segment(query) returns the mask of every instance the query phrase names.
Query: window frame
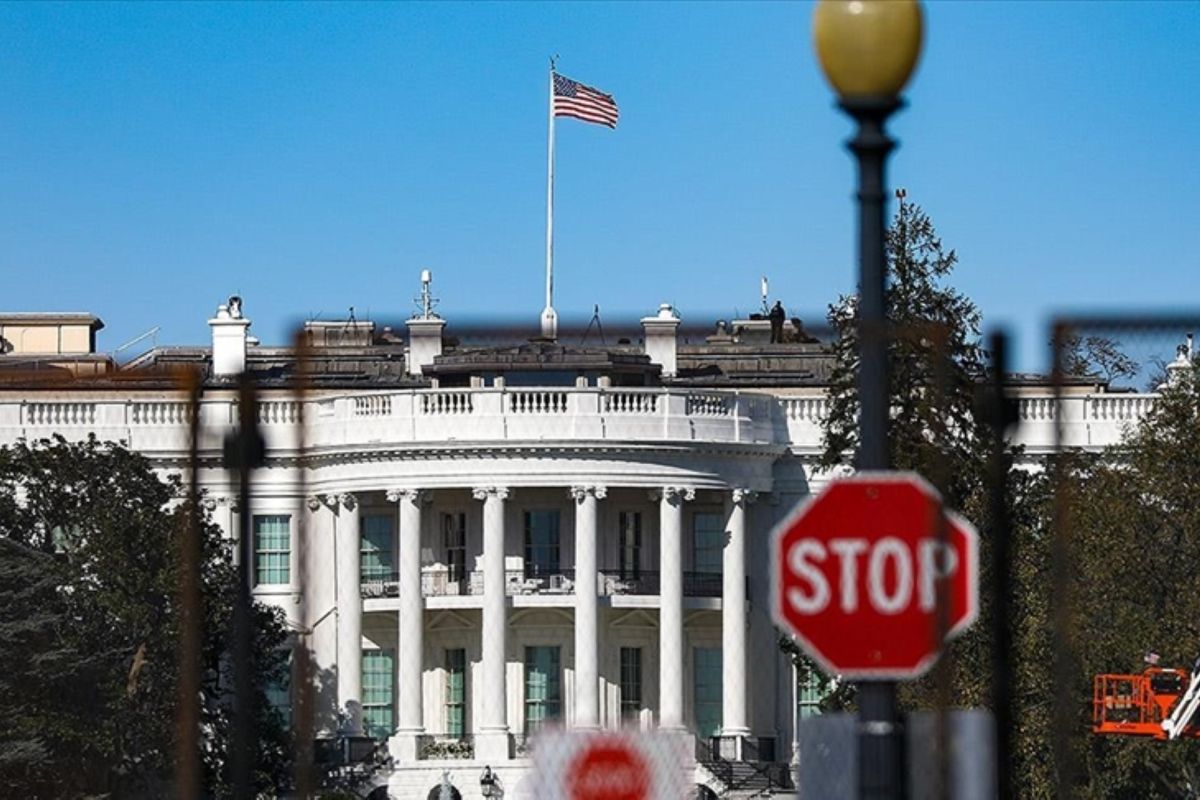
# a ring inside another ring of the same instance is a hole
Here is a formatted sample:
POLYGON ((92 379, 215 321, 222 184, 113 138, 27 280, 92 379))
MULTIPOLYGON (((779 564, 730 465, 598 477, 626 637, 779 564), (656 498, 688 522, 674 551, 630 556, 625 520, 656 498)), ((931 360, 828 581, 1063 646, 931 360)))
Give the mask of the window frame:
POLYGON ((395 541, 396 526, 394 516, 386 513, 363 514, 361 522, 360 550, 359 565, 361 583, 391 580, 397 571, 395 541), (385 520, 387 530, 387 549, 379 547, 377 542, 371 541, 371 537, 379 537, 379 531, 371 531, 372 521, 385 520), (367 565, 367 561, 370 556, 376 556, 378 561, 385 560, 377 557, 382 553, 386 553, 386 564, 367 565))
POLYGON ((720 574, 723 570, 723 559, 726 531, 725 516, 721 512, 698 510, 692 513, 692 572, 709 575, 720 574), (716 528, 712 530, 702 530, 700 523, 702 519, 716 519, 716 528), (701 543, 701 536, 715 535, 715 543, 701 543), (702 554, 712 554, 707 557, 702 561, 702 554))
POLYGON ((251 521, 253 582, 254 587, 282 587, 291 585, 292 575, 291 563, 292 525, 292 515, 284 513, 253 514, 251 521), (285 528, 282 547, 278 546, 278 540, 269 542, 277 545, 269 548, 263 545, 266 535, 278 535, 279 531, 268 531, 260 527, 260 523, 265 524, 268 520, 281 521, 285 528), (281 563, 272 559, 269 564, 264 564, 264 556, 273 557, 283 556, 281 563), (282 577, 282 580, 265 580, 264 577, 282 577))
POLYGON ((444 648, 443 662, 446 674, 444 685, 444 696, 443 707, 445 736, 455 738, 463 738, 467 733, 467 707, 469 685, 467 679, 467 666, 466 649, 462 647, 444 648), (455 699, 456 689, 454 679, 457 674, 459 681, 457 692, 457 700, 455 699))
POLYGON ((640 511, 620 511, 618 515, 618 576, 620 580, 637 580, 641 578, 643 541, 642 515, 640 511), (632 542, 628 541, 632 532, 632 542))
POLYGON ((548 725, 563 719, 563 701, 562 648, 557 645, 530 645, 525 647, 524 676, 524 727, 526 734, 536 733, 548 725), (541 666, 537 653, 549 654, 549 671, 534 673, 541 666), (539 675, 544 678, 543 696, 535 696, 535 685, 531 680, 539 675))
POLYGON ((447 573, 447 580, 451 582, 460 581, 466 579, 466 553, 467 537, 466 514, 460 511, 444 511, 441 515, 442 543, 446 559, 447 573), (454 538, 458 542, 451 542, 454 538))
POLYGON ((623 725, 635 724, 639 722, 644 705, 643 694, 644 682, 643 663, 643 648, 639 646, 623 646, 619 648, 618 663, 618 678, 620 718, 623 725))
POLYGON ((702 737, 710 737, 719 734, 723 721, 723 652, 720 646, 698 646, 693 648, 693 713, 696 735, 702 737), (710 731, 700 727, 702 723, 714 722, 710 731), (715 675, 710 660, 715 656, 715 675), (710 690, 703 693, 703 703, 701 686, 710 690), (715 686, 715 699, 711 690, 715 686))
POLYGON ((395 676, 396 662, 394 648, 372 648, 362 650, 361 669, 361 703, 364 735, 379 739, 386 739, 396 731, 396 697, 395 676), (387 661, 387 669, 368 669, 377 660, 387 661), (386 712, 386 722, 381 721, 372 723, 373 716, 386 712), (386 700, 373 699, 372 691, 385 693, 386 700), (368 677, 375 678, 375 682, 368 681, 368 677), (376 735, 374 731, 379 731, 380 735, 376 735))
POLYGON ((561 511, 557 509, 526 509, 524 513, 524 573, 526 578, 540 578, 562 573, 562 558, 561 511), (551 540, 544 543, 535 542, 535 520, 543 515, 546 519, 553 520, 553 527, 546 529, 547 538, 551 540), (541 558, 542 554, 546 556, 544 564, 541 558))

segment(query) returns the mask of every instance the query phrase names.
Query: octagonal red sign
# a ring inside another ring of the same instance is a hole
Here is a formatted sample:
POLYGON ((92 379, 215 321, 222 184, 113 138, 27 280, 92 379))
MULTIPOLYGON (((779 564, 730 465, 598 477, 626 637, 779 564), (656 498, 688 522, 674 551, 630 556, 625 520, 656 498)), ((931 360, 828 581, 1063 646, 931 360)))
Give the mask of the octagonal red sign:
POLYGON ((910 679, 922 675, 937 659, 943 640, 969 627, 977 613, 978 575, 978 536, 969 522, 943 508, 937 491, 914 473, 862 473, 833 481, 818 495, 804 502, 775 528, 772 537, 772 607, 776 623, 796 637, 802 648, 828 672, 849 678, 910 679), (939 601, 946 612, 939 624, 939 601))

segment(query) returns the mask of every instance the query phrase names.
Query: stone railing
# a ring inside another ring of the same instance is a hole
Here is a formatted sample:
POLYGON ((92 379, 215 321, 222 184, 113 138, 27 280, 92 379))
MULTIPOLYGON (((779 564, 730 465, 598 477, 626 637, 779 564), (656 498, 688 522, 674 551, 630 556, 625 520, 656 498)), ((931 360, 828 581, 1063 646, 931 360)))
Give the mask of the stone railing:
MULTIPOLYGON (((794 450, 813 452, 820 448, 829 401, 822 395, 784 396, 732 391, 672 389, 528 388, 523 387, 396 391, 327 396, 305 402, 270 396, 259 405, 258 417, 269 449, 286 450, 299 446, 299 419, 305 419, 305 446, 320 449, 416 444, 562 441, 566 442, 695 443, 791 446, 794 450)), ((93 434, 102 439, 123 441, 137 451, 182 453, 187 448, 188 408, 180 399, 79 399, 67 396, 43 400, 0 400, 0 444, 58 434, 74 440, 93 434)), ((1117 443, 1128 428, 1153 409, 1154 394, 1093 393, 1066 396, 1060 409, 1051 394, 1019 396, 1016 440, 1038 454, 1054 447, 1056 426, 1061 425, 1064 446, 1097 448, 1117 443)), ((206 398, 200 403, 201 449, 216 450, 238 419, 236 401, 206 398)))

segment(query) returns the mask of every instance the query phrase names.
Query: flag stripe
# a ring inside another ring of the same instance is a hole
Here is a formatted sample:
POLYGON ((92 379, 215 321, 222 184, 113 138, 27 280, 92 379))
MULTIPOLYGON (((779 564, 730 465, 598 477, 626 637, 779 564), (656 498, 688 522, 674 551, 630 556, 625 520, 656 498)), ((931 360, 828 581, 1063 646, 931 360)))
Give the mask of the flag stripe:
POLYGON ((565 116, 615 128, 618 120, 619 114, 615 101, 611 96, 597 90, 555 73, 553 77, 553 116, 565 116))

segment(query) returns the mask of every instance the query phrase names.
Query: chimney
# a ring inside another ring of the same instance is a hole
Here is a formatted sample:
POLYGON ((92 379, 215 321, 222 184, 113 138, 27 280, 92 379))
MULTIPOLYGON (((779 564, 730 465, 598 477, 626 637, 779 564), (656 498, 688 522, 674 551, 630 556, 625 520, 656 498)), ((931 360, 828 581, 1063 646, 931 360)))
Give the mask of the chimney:
POLYGON ((672 306, 667 303, 662 303, 656 316, 643 318, 641 321, 644 333, 644 351, 653 363, 661 365, 663 376, 671 377, 677 374, 677 344, 676 333, 681 319, 676 315, 672 306))
POLYGON ((421 272, 422 292, 415 300, 419 310, 418 314, 406 321, 409 333, 409 345, 406 360, 406 368, 409 375, 417 376, 422 374, 424 367, 432 365, 435 358, 442 353, 442 334, 446 321, 435 314, 432 309, 438 304, 431 291, 432 276, 430 270, 426 269, 421 272))
POLYGON ((230 297, 227 304, 219 305, 215 317, 207 322, 212 330, 212 353, 213 375, 217 377, 229 377, 238 375, 245 371, 247 342, 247 331, 252 322, 242 317, 242 299, 236 295, 230 297))

